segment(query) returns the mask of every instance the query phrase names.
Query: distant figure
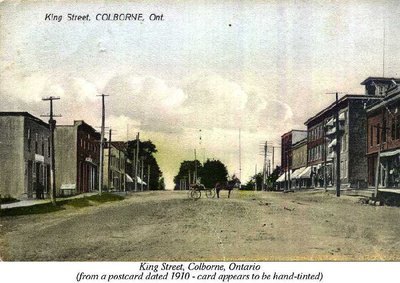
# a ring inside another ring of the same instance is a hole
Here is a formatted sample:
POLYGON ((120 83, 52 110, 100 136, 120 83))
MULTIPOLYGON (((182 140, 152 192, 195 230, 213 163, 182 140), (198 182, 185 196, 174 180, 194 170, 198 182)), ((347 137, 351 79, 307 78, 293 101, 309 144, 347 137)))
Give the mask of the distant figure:
POLYGON ((240 188, 241 183, 239 179, 234 175, 232 176, 232 180, 225 182, 218 182, 215 186, 216 191, 217 195, 217 198, 219 198, 219 194, 220 190, 227 190, 229 191, 228 196, 229 199, 230 197, 231 191, 235 188, 240 188))
POLYGON ((36 198, 39 199, 44 199, 44 186, 40 183, 38 183, 36 191, 36 198))

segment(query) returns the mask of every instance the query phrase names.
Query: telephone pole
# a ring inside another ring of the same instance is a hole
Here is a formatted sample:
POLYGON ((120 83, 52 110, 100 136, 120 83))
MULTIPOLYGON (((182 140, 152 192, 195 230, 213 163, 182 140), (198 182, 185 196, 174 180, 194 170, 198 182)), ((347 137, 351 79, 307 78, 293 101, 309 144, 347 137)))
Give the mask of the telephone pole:
POLYGON ((333 92, 325 94, 335 94, 335 99, 336 97, 335 104, 335 109, 336 107, 335 116, 335 129, 336 149, 336 158, 335 162, 336 170, 336 182, 335 180, 336 186, 336 197, 340 197, 341 176, 340 175, 340 153, 341 149, 340 136, 339 129, 340 131, 339 124, 339 108, 338 99, 339 101, 338 95, 343 93, 336 92, 333 92))
POLYGON ((104 139, 105 119, 105 97, 109 95, 102 94, 100 95, 96 95, 102 97, 102 112, 101 127, 101 131, 100 150, 100 159, 99 178, 99 195, 103 194, 102 193, 103 185, 103 173, 104 153, 104 139))
POLYGON ((241 181, 242 177, 241 179, 242 175, 241 177, 242 172, 241 161, 241 130, 239 127, 239 178, 241 181))
POLYGON ((197 158, 196 149, 194 149, 195 163, 195 174, 194 172, 195 176, 194 184, 197 184, 197 158))
POLYGON ((109 132, 108 149, 108 159, 107 163, 108 165, 107 170, 108 178, 107 176, 108 183, 107 181, 108 190, 110 190, 111 182, 111 167, 110 169, 111 163, 111 150, 112 144, 111 146, 112 138, 112 130, 110 127, 109 132))
POLYGON ((266 179, 265 181, 266 173, 266 168, 267 156, 268 144, 266 143, 268 143, 266 140, 264 147, 264 153, 263 170, 263 176, 262 187, 262 191, 265 191, 265 185, 266 179))
MULTIPOLYGON (((380 137, 380 142, 378 150, 377 160, 376 167, 375 176, 375 180, 374 197, 377 198, 378 194, 379 183, 379 178, 380 174, 379 173, 381 165, 380 166, 381 153, 383 149, 384 151, 384 143, 386 143, 386 131, 391 129, 389 128, 377 126, 375 126, 373 127, 377 129, 377 132, 380 137)), ((382 110, 382 115, 384 115, 384 113, 382 110)))
POLYGON ((53 205, 56 205, 56 186, 55 165, 55 154, 54 137, 54 133, 56 125, 56 120, 55 122, 54 117, 60 117, 60 115, 54 115, 53 112, 53 102, 54 100, 58 100, 61 98, 53 96, 51 96, 41 99, 44 101, 50 101, 50 111, 49 115, 41 115, 44 117, 49 117, 50 135, 51 133, 50 142, 51 157, 50 160, 50 181, 51 185, 50 192, 51 201, 53 205))
POLYGON ((134 176, 135 180, 134 181, 135 186, 135 190, 136 192, 138 188, 137 185, 138 169, 139 157, 139 137, 140 133, 138 131, 136 138, 136 148, 135 165, 135 172, 134 176))
POLYGON ((141 191, 143 191, 143 185, 144 179, 143 181, 144 177, 144 156, 141 156, 141 167, 140 165, 141 169, 140 171, 141 173, 141 181, 142 179, 141 186, 141 191))

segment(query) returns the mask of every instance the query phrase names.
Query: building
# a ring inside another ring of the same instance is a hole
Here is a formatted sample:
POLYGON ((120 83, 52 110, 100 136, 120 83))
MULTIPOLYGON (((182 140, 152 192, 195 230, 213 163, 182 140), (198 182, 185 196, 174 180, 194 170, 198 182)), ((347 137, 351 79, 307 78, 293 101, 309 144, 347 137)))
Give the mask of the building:
MULTIPOLYGON (((376 177, 378 174, 378 186, 382 188, 398 188, 400 185, 400 79, 386 79, 386 81, 379 77, 379 82, 385 86, 385 97, 380 101, 367 108, 367 146, 368 168, 368 183, 371 187, 376 185, 376 177), (380 164, 377 171, 377 164, 380 164)), ((366 84, 373 84, 369 81, 376 79, 370 77, 366 84)))
POLYGON ((0 169, 0 195, 3 197, 10 197, 18 199, 26 199, 47 197, 50 185, 50 132, 48 124, 26 112, 0 112, 0 152, 1 156, 0 169))
POLYGON ((311 183, 310 182, 310 174, 311 170, 306 171, 307 165, 307 138, 305 138, 292 145, 292 164, 291 185, 291 189, 297 189, 310 187, 311 183))
POLYGON ((360 95, 347 94, 307 120, 305 123, 308 132, 307 139, 307 145, 308 165, 311 169, 311 185, 315 187, 327 187, 335 184, 336 174, 336 150, 339 145, 340 149, 340 179, 343 186, 358 188, 367 186, 366 132, 366 107, 382 99, 382 96, 377 96, 368 88, 371 93, 360 95), (336 138, 336 121, 335 116, 338 111, 339 120, 339 142, 336 138))
POLYGON ((281 176, 277 180, 278 185, 278 189, 283 189, 288 190, 291 186, 291 182, 292 164, 293 160, 292 151, 293 145, 305 138, 307 135, 307 131, 303 130, 291 130, 281 136, 281 176))
POLYGON ((107 144, 105 148, 104 167, 104 183, 110 191, 126 191, 126 183, 127 181, 131 183, 134 182, 130 176, 126 176, 126 168, 129 167, 127 161, 127 148, 125 142, 116 141, 107 144))
POLYGON ((98 180, 100 152, 100 134, 92 127, 83 121, 74 121, 74 125, 60 125, 56 127, 55 134, 55 152, 56 160, 55 164, 57 193, 63 195, 72 193, 72 194, 88 192, 98 189, 98 180))

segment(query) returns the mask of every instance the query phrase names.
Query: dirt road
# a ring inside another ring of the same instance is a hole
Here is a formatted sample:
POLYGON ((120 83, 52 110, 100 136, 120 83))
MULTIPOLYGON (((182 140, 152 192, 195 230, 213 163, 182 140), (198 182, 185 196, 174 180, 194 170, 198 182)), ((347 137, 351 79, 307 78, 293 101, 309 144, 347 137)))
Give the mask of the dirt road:
POLYGON ((301 192, 286 194, 280 193, 244 192, 234 191, 231 199, 227 199, 227 192, 222 192, 222 199, 207 199, 203 197, 197 201, 189 200, 185 192, 149 192, 133 194, 124 200, 80 209, 74 208, 47 214, 0 218, 0 256, 3 260, 16 261, 147 261, 264 260, 268 261, 285 260, 400 260, 400 209, 395 207, 377 207, 359 204, 357 198, 346 196, 337 198, 330 194, 301 192))

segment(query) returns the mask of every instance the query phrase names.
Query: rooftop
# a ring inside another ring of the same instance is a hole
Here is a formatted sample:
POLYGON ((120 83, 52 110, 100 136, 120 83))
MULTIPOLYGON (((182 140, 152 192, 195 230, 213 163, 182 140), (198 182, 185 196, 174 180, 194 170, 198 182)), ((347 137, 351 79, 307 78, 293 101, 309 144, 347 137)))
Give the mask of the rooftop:
MULTIPOLYGON (((338 100, 338 105, 339 105, 349 100, 361 100, 365 99, 372 100, 382 100, 382 97, 368 95, 352 94, 346 94, 338 100)), ((307 125, 314 120, 319 117, 334 109, 336 105, 336 101, 334 101, 328 106, 313 116, 308 119, 304 124, 307 125)))
POLYGON ((385 83, 388 84, 392 84, 393 82, 400 83, 400 78, 396 78, 378 77, 369 77, 359 84, 364 85, 365 85, 372 81, 377 82, 385 83))
POLYGON ((6 112, 0 111, 0 116, 13 116, 17 117, 18 116, 22 116, 30 119, 36 122, 41 124, 46 127, 49 127, 49 124, 40 119, 25 111, 16 111, 6 112))

